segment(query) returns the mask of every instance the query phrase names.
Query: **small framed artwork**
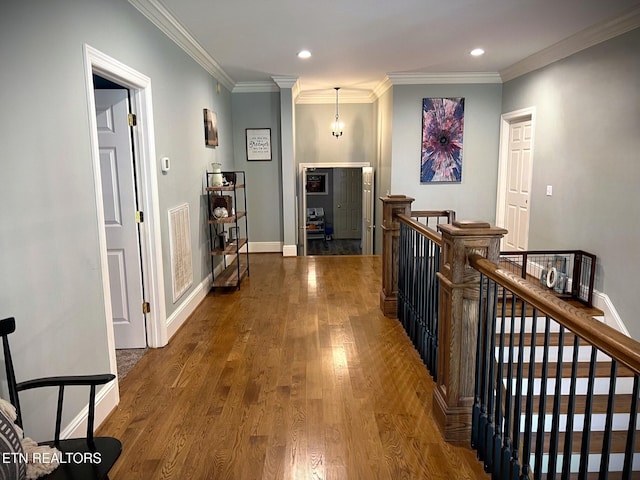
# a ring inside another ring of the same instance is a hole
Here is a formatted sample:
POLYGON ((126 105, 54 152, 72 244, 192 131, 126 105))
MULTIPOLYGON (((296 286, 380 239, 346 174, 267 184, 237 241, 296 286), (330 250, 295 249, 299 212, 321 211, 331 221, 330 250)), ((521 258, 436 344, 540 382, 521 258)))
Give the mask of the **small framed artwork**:
POLYGON ((272 161, 271 140, 271 128, 246 128, 246 143, 247 161, 272 161))
POLYGON ((203 110, 204 122, 205 144, 207 146, 218 147, 217 117, 215 112, 205 108, 203 110))
POLYGON ((328 195, 327 177, 327 173, 320 173, 310 172, 306 174, 306 193, 309 195, 328 195))

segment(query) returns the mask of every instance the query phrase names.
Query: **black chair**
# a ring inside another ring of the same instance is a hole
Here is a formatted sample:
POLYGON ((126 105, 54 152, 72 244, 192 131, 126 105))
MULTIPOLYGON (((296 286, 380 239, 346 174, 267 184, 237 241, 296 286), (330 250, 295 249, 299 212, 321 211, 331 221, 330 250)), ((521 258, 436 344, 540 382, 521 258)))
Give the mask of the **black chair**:
POLYGON ((17 418, 15 423, 22 428, 22 417, 18 395, 20 391, 43 387, 58 387, 58 399, 55 429, 55 440, 39 443, 54 447, 61 451, 63 457, 72 461, 61 463, 51 474, 40 478, 48 480, 79 480, 108 479, 108 473, 118 458, 122 450, 122 444, 118 439, 109 437, 93 437, 96 389, 97 385, 103 385, 113 380, 116 376, 111 374, 47 377, 17 383, 15 377, 8 339, 8 335, 15 331, 15 319, 11 317, 0 320, 0 335, 2 339, 6 372, 10 401, 16 409, 17 418), (88 419, 87 424, 87 437, 75 439, 60 439, 64 390, 68 386, 90 386, 88 419), (86 458, 90 461, 79 461, 86 458))

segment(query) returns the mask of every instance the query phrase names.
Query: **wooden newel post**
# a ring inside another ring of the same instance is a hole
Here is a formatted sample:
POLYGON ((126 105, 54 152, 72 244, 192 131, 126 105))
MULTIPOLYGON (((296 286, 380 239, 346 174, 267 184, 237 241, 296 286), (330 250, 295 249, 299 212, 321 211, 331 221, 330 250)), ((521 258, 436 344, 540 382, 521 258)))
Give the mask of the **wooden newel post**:
POLYGON ((452 443, 469 445, 471 436, 471 426, 475 381, 475 362, 478 318, 479 284, 479 273, 468 265, 466 256, 470 253, 477 253, 492 261, 497 263, 500 251, 500 240, 507 231, 501 228, 491 227, 488 223, 463 221, 437 226, 443 237, 443 246, 441 252, 440 283, 437 384, 433 397, 433 410, 445 440, 452 443))
POLYGON ((411 211, 411 204, 415 199, 404 195, 388 195, 379 199, 383 202, 383 219, 382 272, 382 287, 380 295, 380 307, 384 315, 391 318, 397 318, 397 292, 398 270, 398 248, 400 228, 399 223, 394 219, 394 215, 398 213, 404 214, 410 217, 411 211))

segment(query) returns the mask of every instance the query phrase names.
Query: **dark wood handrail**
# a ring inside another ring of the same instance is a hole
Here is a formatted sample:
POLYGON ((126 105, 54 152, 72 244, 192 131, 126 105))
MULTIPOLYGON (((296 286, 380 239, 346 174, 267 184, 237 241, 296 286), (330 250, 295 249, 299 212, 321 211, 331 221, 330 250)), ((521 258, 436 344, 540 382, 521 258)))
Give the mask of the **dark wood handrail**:
POLYGON ((636 374, 640 374, 640 343, 607 325, 597 320, 535 285, 510 272, 499 267, 478 254, 471 254, 468 256, 470 265, 483 274, 508 289, 544 314, 549 316, 598 349, 634 371, 636 374))
POLYGON ((452 223, 456 219, 456 215, 454 210, 411 210, 411 217, 445 217, 448 219, 448 223, 452 223))
MULTIPOLYGON (((412 218, 403 214, 396 214, 397 219, 411 228, 415 230, 420 234, 426 237, 440 246, 442 246, 442 237, 441 233, 421 223, 416 221, 412 218)), ((413 217, 414 213, 415 212, 411 212, 413 217)))

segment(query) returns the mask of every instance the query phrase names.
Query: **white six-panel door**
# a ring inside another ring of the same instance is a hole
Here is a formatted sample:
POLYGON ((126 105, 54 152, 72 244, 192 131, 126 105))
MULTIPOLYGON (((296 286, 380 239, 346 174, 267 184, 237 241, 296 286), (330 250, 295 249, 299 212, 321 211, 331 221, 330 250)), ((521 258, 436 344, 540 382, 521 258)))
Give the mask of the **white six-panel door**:
POLYGON ((509 124, 509 142, 508 149, 506 201, 505 210, 505 228, 509 231, 503 241, 503 250, 527 250, 528 241, 532 171, 532 120, 527 120, 509 124))
POLYGON ((142 348, 147 346, 146 335, 145 316, 142 309, 143 301, 142 273, 141 269, 138 224, 135 219, 137 206, 132 145, 128 118, 129 110, 127 90, 95 90, 96 113, 100 156, 100 170, 102 187, 111 299, 116 348, 142 348))

